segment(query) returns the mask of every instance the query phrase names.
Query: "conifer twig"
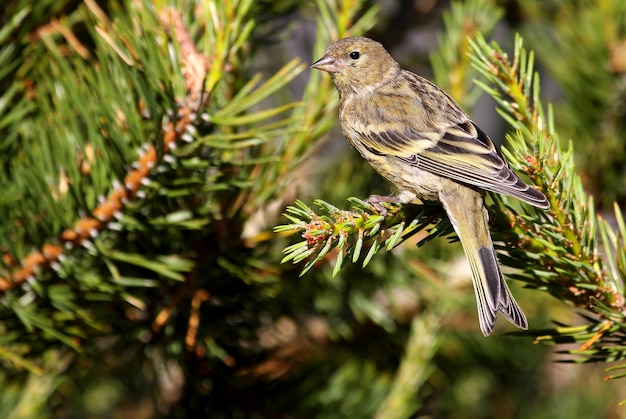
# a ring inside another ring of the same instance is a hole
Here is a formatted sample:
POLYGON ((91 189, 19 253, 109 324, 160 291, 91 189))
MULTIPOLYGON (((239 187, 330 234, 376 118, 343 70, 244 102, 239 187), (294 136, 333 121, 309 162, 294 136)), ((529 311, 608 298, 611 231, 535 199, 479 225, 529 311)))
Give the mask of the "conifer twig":
MULTIPOLYGON (((122 184, 115 185, 108 197, 92 211, 92 215, 81 218, 74 226, 63 231, 57 241, 61 244, 51 243, 43 245, 41 250, 34 250, 24 258, 8 277, 0 277, 0 292, 6 292, 33 278, 36 270, 53 264, 59 260, 65 252, 64 247, 83 244, 97 235, 106 224, 116 218, 128 200, 133 199, 160 159, 155 145, 147 144, 139 151, 139 159, 130 166, 134 168, 128 172, 122 184)), ((177 121, 166 120, 163 125, 162 152, 166 155, 186 133, 198 114, 201 104, 199 100, 207 70, 205 57, 195 49, 183 24, 179 12, 173 9, 166 9, 161 15, 163 25, 172 25, 172 34, 183 46, 182 69, 187 85, 188 97, 180 101, 181 105, 176 111, 177 121)), ((6 264, 17 266, 7 254, 4 258, 6 264)))

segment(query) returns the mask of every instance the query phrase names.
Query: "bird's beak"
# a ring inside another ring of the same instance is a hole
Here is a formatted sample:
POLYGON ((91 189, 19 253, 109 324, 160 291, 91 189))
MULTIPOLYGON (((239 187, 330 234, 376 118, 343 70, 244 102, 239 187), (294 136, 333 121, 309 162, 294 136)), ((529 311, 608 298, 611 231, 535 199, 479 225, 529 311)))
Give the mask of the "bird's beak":
POLYGON ((343 65, 339 61, 332 57, 326 55, 317 61, 309 67, 312 68, 332 73, 340 72, 343 68, 343 65))

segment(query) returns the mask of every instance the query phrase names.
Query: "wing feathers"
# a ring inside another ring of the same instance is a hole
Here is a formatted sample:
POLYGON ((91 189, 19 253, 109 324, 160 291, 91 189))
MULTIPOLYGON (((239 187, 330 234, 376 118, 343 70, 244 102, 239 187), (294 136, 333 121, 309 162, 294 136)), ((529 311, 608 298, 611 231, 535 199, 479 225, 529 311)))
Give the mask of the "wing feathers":
POLYGON ((433 135, 419 134, 412 130, 396 131, 369 131, 360 138, 366 138, 365 145, 373 154, 394 156, 431 173, 446 177, 467 185, 494 192, 511 196, 540 208, 548 208, 549 204, 543 194, 524 183, 511 169, 503 156, 486 135, 472 121, 468 120, 450 127, 440 134, 438 140, 433 141, 433 135))

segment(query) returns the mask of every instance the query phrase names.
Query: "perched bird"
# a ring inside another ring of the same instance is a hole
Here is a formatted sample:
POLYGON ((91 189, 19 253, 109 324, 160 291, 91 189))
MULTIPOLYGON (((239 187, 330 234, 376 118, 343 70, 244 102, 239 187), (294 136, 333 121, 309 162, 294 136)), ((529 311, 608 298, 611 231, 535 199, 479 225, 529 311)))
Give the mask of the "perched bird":
POLYGON ((547 209, 549 205, 545 195, 526 184, 512 171, 501 152, 450 96, 429 81, 411 72, 402 69, 380 43, 364 37, 342 39, 331 44, 322 58, 310 67, 330 73, 340 96, 340 121, 343 133, 350 143, 374 169, 398 188, 398 196, 373 196, 367 199, 370 203, 391 202, 409 203, 415 199, 439 201, 445 210, 459 238, 471 268, 481 331, 486 337, 493 331, 498 311, 519 328, 527 329, 527 319, 512 295, 502 276, 488 228, 488 213, 483 200, 483 190, 512 196, 537 207, 547 209))

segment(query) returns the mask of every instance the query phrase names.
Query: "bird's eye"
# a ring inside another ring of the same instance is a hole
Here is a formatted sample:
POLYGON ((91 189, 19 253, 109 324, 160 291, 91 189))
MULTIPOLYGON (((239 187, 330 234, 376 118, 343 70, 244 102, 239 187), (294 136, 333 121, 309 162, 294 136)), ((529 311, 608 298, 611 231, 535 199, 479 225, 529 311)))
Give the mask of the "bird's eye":
POLYGON ((360 58, 360 53, 358 51, 354 51, 349 54, 349 55, 351 59, 356 60, 360 58))

